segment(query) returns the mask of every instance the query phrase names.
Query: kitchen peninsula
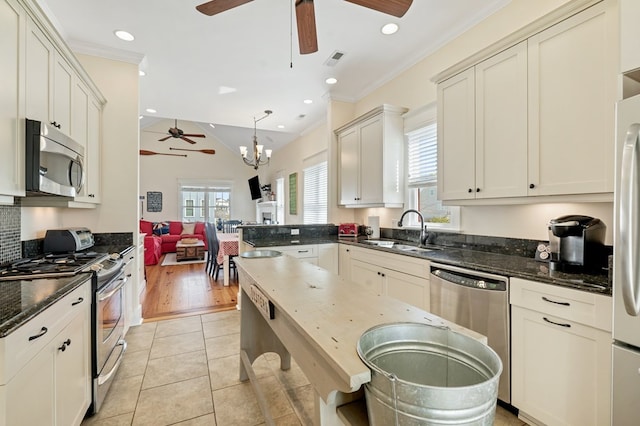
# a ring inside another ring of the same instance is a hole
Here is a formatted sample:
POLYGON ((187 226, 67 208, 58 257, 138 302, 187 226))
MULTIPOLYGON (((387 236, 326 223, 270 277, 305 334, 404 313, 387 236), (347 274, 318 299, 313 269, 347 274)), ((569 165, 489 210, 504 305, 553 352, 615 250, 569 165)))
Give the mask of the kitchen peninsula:
MULTIPOLYGON (((371 380, 370 371, 357 355, 356 346, 361 334, 373 326, 394 322, 416 322, 438 326, 445 326, 487 343, 484 336, 443 320, 434 315, 398 300, 371 292, 320 267, 288 256, 269 258, 237 258, 241 291, 241 357, 244 363, 250 364, 263 353, 276 351, 280 356, 282 369, 288 369, 291 355, 313 385, 315 393, 315 424, 321 425, 350 424, 339 406, 363 398, 361 386, 371 380), (271 313, 261 310, 259 306, 271 306, 271 313), (264 304, 255 301, 261 297, 264 304)), ((240 378, 246 381, 252 374, 252 370, 241 363, 240 378)))

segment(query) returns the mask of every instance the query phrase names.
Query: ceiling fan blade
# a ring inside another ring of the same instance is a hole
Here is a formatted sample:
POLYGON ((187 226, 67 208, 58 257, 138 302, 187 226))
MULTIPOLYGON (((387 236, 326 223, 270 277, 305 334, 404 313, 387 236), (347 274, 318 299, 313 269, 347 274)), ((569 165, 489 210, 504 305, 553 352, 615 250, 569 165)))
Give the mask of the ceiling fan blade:
POLYGON ((165 141, 173 136, 170 135, 168 136, 167 136, 158 140, 159 141, 165 141))
POLYGON ((236 7, 249 2, 253 0, 213 0, 196 6, 196 9, 200 12, 206 15, 211 16, 225 11, 236 7))
POLYGON ((196 144, 196 142, 188 138, 183 135, 179 138, 191 144, 196 144))
POLYGON ((182 136, 193 137, 205 138, 206 136, 203 134, 182 134, 182 136))
POLYGON ((411 5, 413 0, 346 0, 346 1, 368 8, 387 14, 397 17, 403 17, 411 5))
POLYGON ((295 7, 299 42, 300 54, 306 54, 313 53, 318 51, 317 37, 316 28, 314 7, 313 0, 296 0, 295 7))

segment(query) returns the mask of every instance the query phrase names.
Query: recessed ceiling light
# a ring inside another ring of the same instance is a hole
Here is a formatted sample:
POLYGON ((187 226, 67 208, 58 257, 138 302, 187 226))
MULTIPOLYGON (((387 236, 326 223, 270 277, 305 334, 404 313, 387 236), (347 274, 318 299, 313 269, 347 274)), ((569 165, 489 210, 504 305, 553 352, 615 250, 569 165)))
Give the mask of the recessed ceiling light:
POLYGON ((381 32, 386 35, 390 35, 393 34, 398 31, 398 25, 394 23, 388 23, 381 28, 381 32))
POLYGON ((332 85, 337 83, 337 79, 333 77, 330 77, 325 80, 326 83, 332 85))
POLYGON ((309 99, 305 99, 303 102, 306 104, 312 104, 313 102, 313 100, 309 99))
POLYGON ((285 127, 283 124, 279 124, 278 126, 277 124, 277 128, 282 129, 286 128, 285 127))
POLYGON ((141 119, 143 119, 143 115, 140 115, 139 117, 139 121, 141 119))
POLYGON ((154 113, 158 112, 156 110, 151 108, 147 108, 146 111, 146 112, 150 113, 154 113))
POLYGON ((114 31, 114 33, 116 36, 122 40, 127 41, 132 41, 135 39, 133 35, 130 33, 126 31, 122 30, 118 30, 114 31))
POLYGON ((209 123, 209 125, 211 128, 215 128, 215 125, 211 123, 209 123))
POLYGON ((144 76, 146 75, 145 71, 141 70, 139 70, 139 76, 144 76))

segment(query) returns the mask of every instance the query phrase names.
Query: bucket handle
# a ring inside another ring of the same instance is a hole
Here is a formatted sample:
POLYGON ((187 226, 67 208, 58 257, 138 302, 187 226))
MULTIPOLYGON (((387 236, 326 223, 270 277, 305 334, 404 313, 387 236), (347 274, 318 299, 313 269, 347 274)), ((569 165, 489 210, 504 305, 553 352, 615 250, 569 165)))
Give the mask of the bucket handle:
POLYGON ((395 422, 395 426, 399 425, 398 413, 397 400, 397 394, 396 390, 397 376, 393 373, 388 372, 381 369, 380 368, 380 372, 392 383, 392 389, 394 409, 395 422))

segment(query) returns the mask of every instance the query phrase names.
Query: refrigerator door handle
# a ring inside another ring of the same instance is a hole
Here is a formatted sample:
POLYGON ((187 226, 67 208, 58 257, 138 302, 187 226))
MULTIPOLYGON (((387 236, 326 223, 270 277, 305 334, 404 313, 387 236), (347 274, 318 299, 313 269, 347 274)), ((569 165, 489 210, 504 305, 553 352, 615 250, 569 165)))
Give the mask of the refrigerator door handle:
POLYGON ((639 192, 640 188, 639 158, 640 142, 640 124, 635 123, 631 125, 625 137, 623 148, 621 170, 619 224, 618 236, 622 249, 617 252, 621 257, 620 261, 622 281, 621 285, 622 295, 626 311, 629 315, 636 316, 640 315, 640 291, 639 272, 640 262, 635 261, 640 253, 638 234, 638 209, 635 208, 640 200, 639 192))

